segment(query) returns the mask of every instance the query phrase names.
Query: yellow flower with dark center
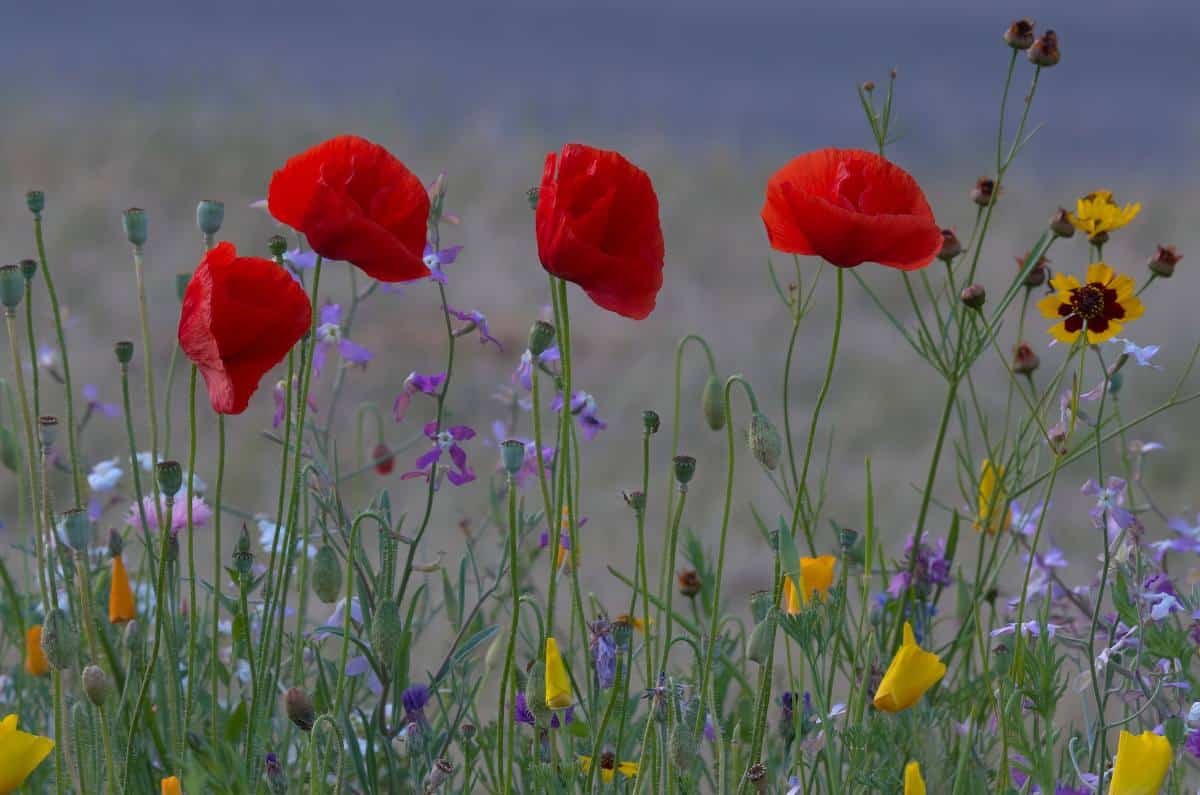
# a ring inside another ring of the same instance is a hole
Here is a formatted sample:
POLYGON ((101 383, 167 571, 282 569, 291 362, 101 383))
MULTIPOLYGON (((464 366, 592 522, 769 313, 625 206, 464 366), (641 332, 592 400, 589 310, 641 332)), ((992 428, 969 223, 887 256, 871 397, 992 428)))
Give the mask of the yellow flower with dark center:
POLYGON ((10 713, 0 723, 0 795, 8 795, 17 791, 28 777, 53 750, 55 744, 51 739, 17 730, 18 716, 10 713))
POLYGON ((1113 773, 1108 791, 1109 795, 1154 795, 1159 792, 1166 777, 1173 753, 1170 743, 1165 737, 1148 731, 1136 736, 1122 729, 1120 733, 1113 773))
POLYGON ((1008 529, 1011 524, 1011 515, 1006 494, 1003 487, 1004 468, 991 463, 989 459, 983 459, 979 484, 978 511, 975 523, 976 530, 981 532, 986 529, 989 534, 994 534, 1008 529))
POLYGON ((937 655, 921 648, 917 643, 910 623, 905 622, 903 629, 903 641, 893 658, 876 692, 873 702, 876 709, 894 713, 906 709, 916 703, 924 693, 944 676, 947 668, 937 655))
POLYGON ((45 676, 50 670, 48 660, 41 646, 42 624, 30 626, 26 633, 26 654, 24 664, 25 671, 33 676, 45 676))
POLYGON ((1060 322, 1050 328, 1049 333, 1058 341, 1073 344, 1086 329, 1086 341, 1090 346, 1105 341, 1120 333, 1125 323, 1141 317, 1145 307, 1135 293, 1135 283, 1131 277, 1117 273, 1104 262, 1089 264, 1085 283, 1081 284, 1073 275, 1055 274, 1050 283, 1055 292, 1039 300, 1037 307, 1045 318, 1061 318, 1060 322))
POLYGON ((1067 216, 1074 227, 1092 238, 1123 227, 1129 223, 1139 214, 1141 207, 1140 203, 1126 204, 1123 208, 1115 202, 1111 191, 1103 190, 1090 193, 1077 200, 1076 212, 1067 216))
POLYGON ((174 776, 171 776, 161 779, 161 795, 182 795, 181 783, 178 777, 174 776))
POLYGON ((545 643, 545 664, 546 668, 545 681, 545 696, 546 706, 552 710, 564 709, 571 706, 573 702, 571 692, 570 681, 555 638, 547 637, 545 643))
POLYGON ((904 776, 904 786, 903 795, 926 795, 926 788, 924 780, 921 774, 918 762, 914 761, 910 761, 905 767, 904 776))
MULTIPOLYGON (((631 761, 617 762, 614 753, 610 751, 604 751, 601 755, 599 761, 599 774, 603 783, 611 783, 617 771, 627 778, 637 777, 639 769, 639 763, 631 761)), ((590 772, 593 759, 589 756, 582 755, 578 757, 582 772, 586 775, 590 772)))
POLYGON ((824 601, 833 582, 836 557, 831 555, 816 557, 804 557, 800 559, 800 588, 797 592, 793 577, 786 577, 784 583, 785 613, 792 615, 798 614, 804 605, 808 605, 812 601, 814 592, 824 601))

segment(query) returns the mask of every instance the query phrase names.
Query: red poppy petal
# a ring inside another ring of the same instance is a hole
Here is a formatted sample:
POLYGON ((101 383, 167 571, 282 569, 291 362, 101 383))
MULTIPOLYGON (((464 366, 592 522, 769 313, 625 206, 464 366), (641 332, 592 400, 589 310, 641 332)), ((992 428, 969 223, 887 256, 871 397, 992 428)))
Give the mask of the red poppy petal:
POLYGON ((313 194, 304 231, 313 250, 330 259, 348 261, 362 270, 369 276, 382 282, 403 282, 430 276, 431 272, 423 259, 427 223, 421 219, 419 238, 410 233, 401 237, 362 212, 343 194, 322 186, 313 194))

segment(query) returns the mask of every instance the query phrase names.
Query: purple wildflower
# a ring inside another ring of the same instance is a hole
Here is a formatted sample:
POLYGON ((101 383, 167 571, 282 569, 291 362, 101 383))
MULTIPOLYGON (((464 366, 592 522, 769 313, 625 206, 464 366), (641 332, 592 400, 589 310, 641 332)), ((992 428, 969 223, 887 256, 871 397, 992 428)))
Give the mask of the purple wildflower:
POLYGON ((550 724, 550 728, 557 729, 562 725, 562 723, 569 724, 573 722, 574 707, 572 706, 565 709, 563 713, 563 719, 561 723, 557 712, 552 714, 550 724))
POLYGON ((945 557, 945 540, 939 539, 933 543, 927 542, 928 534, 924 534, 920 544, 914 544, 914 539, 911 534, 906 541, 904 561, 897 572, 890 578, 887 593, 894 599, 898 598, 910 587, 914 587, 921 593, 928 592, 932 586, 947 586, 951 583, 950 563, 945 557))
POLYGON ((611 632, 611 627, 608 621, 602 618, 590 624, 591 634, 590 646, 598 682, 601 689, 611 688, 614 684, 615 680, 617 657, 617 648, 611 632))
POLYGON ((393 416, 396 422, 403 422, 411 403, 412 397, 419 393, 435 396, 447 377, 446 373, 431 374, 427 375, 411 372, 403 383, 401 391, 397 396, 393 404, 393 416))
POLYGON ((535 725, 535 719, 528 707, 526 697, 524 691, 519 691, 516 695, 513 708, 515 721, 519 723, 524 723, 531 726, 535 725))
POLYGON ((345 338, 342 323, 342 307, 335 303, 326 303, 320 311, 320 322, 315 333, 316 345, 313 351, 313 372, 319 374, 323 367, 330 348, 336 347, 341 358, 349 365, 365 365, 373 359, 373 353, 364 347, 345 338))
MULTIPOLYGON (((286 383, 284 378, 276 382, 273 392, 274 406, 274 412, 272 422, 272 428, 278 428, 282 423, 286 414, 286 383)), ((308 398, 308 403, 309 411, 316 413, 318 409, 314 399, 311 395, 308 398)), ((295 377, 293 384, 297 389, 299 386, 299 379, 295 377)))
POLYGON ((499 350, 503 350, 501 343, 491 335, 486 316, 477 311, 461 311, 447 306, 445 311, 467 324, 454 332, 456 336, 462 336, 478 329, 481 344, 494 343, 499 350))
POLYGON ((406 713, 406 719, 410 722, 424 722, 424 709, 430 698, 430 689, 425 683, 408 686, 401 694, 401 701, 406 713))
POLYGON ((1123 531, 1131 531, 1136 535, 1142 528, 1141 523, 1128 509, 1124 508, 1126 483, 1124 479, 1111 475, 1102 488, 1095 480, 1089 478, 1080 491, 1085 495, 1094 496, 1098 499, 1089 514, 1097 528, 1103 528, 1107 519, 1107 529, 1110 539, 1123 531))
POLYGON ((1124 338, 1114 338, 1110 341, 1114 343, 1119 343, 1123 345, 1123 355, 1130 357, 1140 366, 1156 369, 1161 369, 1161 367, 1151 362, 1151 359, 1159 352, 1160 348, 1156 345, 1138 346, 1131 340, 1124 338))
MULTIPOLYGON (((590 440, 594 438, 598 432, 607 429, 607 423, 598 417, 596 400, 590 393, 579 391, 572 396, 570 404, 570 413, 576 417, 585 439, 590 440)), ((559 394, 552 403, 551 409, 557 412, 562 410, 563 404, 562 394, 559 394)))
POLYGON ((348 660, 346 665, 345 672, 348 677, 354 677, 367 675, 367 685, 368 689, 372 694, 377 695, 381 694, 383 690, 382 684, 365 655, 356 655, 348 660))
POLYGON ((441 267, 454 263, 463 246, 452 246, 445 249, 437 250, 427 243, 423 253, 424 262, 431 272, 431 279, 442 284, 447 284, 447 278, 441 267))
POLYGON ((711 742, 716 742, 716 729, 712 714, 710 712, 706 714, 706 718, 702 733, 705 739, 711 742))
POLYGON ((1148 576, 1145 580, 1143 586, 1148 592, 1155 593, 1164 593, 1176 596, 1176 591, 1169 577, 1164 573, 1155 573, 1148 576))
POLYGON ((311 270, 315 268, 318 256, 315 251, 305 251, 298 248, 283 253, 284 260, 294 271, 298 272, 302 270, 311 270))
MULTIPOLYGON (((169 528, 174 535, 187 527, 188 519, 187 499, 184 497, 174 501, 169 519, 169 528)), ((212 510, 200 496, 194 496, 192 502, 192 519, 194 528, 204 527, 212 516, 212 510)), ((142 498, 142 508, 145 513, 148 530, 152 532, 158 530, 158 514, 155 510, 154 496, 148 495, 142 498)), ((135 503, 130 509, 126 521, 133 526, 139 526, 141 522, 141 513, 135 503)), ((166 513, 165 501, 161 507, 162 513, 166 513)))
MULTIPOLYGON (((1023 623, 1020 630, 1021 635, 1028 638, 1040 638, 1044 626, 1037 620, 1031 620, 1023 623)), ((990 631, 990 637, 998 637, 1016 634, 1017 626, 1014 622, 990 631)), ((1046 623, 1045 628, 1046 635, 1053 640, 1061 625, 1050 623, 1046 623)))
MULTIPOLYGON (((532 373, 534 365, 534 356, 528 348, 523 354, 518 365, 511 378, 511 382, 515 385, 519 384, 527 391, 532 391, 532 373)), ((560 353, 557 346, 552 345, 536 357, 538 365, 560 360, 560 353)))
POLYGON ((1045 507, 1045 503, 1038 503, 1025 510, 1018 501, 1013 501, 1010 506, 1011 514, 1011 527, 1013 532, 1030 537, 1035 536, 1040 519, 1045 507))
POLYGON ((464 425, 454 426, 439 432, 437 422, 429 422, 424 428, 424 433, 433 443, 432 448, 416 460, 414 470, 404 473, 400 478, 405 480, 420 477, 432 479, 436 476, 437 464, 444 453, 448 453, 452 463, 446 470, 446 476, 453 485, 460 486, 475 480, 475 474, 468 464, 466 452, 459 446, 458 442, 468 440, 477 434, 472 428, 464 425))
POLYGON ((1187 733, 1184 748, 1195 758, 1200 759, 1200 729, 1193 729, 1187 733))
POLYGON ((99 392, 97 386, 90 384, 86 384, 83 388, 83 393, 86 403, 86 412, 91 413, 96 411, 110 418, 117 418, 121 416, 121 408, 115 404, 104 402, 99 399, 99 392))

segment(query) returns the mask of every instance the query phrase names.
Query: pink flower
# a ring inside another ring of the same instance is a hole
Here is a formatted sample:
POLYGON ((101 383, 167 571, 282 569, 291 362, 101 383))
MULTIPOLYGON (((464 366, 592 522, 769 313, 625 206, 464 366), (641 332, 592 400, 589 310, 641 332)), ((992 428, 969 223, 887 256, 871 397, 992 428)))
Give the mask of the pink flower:
MULTIPOLYGON (((170 520, 170 529, 173 535, 186 528, 188 523, 188 515, 186 496, 176 500, 173 505, 170 520)), ((194 496, 192 502, 192 513, 193 527, 204 527, 212 517, 212 510, 205 502, 202 497, 194 496)), ((159 530, 157 515, 155 509, 153 496, 145 496, 142 500, 142 508, 145 513, 149 531, 155 531, 159 530)), ((135 503, 130 509, 127 520, 130 525, 137 527, 142 523, 139 508, 135 503)), ((166 511, 165 499, 162 503, 162 513, 166 511)))

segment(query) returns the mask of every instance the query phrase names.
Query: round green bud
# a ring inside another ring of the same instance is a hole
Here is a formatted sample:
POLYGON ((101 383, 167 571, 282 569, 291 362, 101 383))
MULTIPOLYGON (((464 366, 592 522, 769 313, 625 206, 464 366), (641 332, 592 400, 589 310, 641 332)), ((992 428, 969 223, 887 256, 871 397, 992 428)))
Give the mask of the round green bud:
POLYGON ((522 442, 512 439, 508 439, 501 443, 503 465, 510 476, 515 477, 520 471, 524 465, 525 451, 525 446, 522 442))
POLYGON ((145 211, 140 208, 129 208, 123 212, 123 226, 128 241, 136 248, 142 247, 148 239, 148 219, 145 211))
POLYGON ((215 235, 221 227, 224 217, 224 206, 223 202, 211 200, 202 200, 197 204, 196 217, 197 226, 204 235, 209 236, 215 235))
POLYGON ((99 666, 92 664, 84 668, 81 675, 83 689, 89 700, 96 706, 102 706, 111 695, 113 687, 111 679, 99 666))
POLYGON ((403 625, 398 604, 390 598, 384 598, 378 604, 372 622, 370 633, 372 648, 384 664, 390 667, 394 664, 400 648, 403 636, 403 625))
POLYGON ((680 455, 673 459, 675 478, 681 486, 687 485, 692 479, 694 475, 696 467, 696 459, 690 456, 680 455))
POLYGON ((78 654, 78 636, 67 615, 60 608, 51 608, 43 622, 41 641, 42 648, 51 666, 60 671, 69 669, 75 664, 78 654))
POLYGON ((657 412, 653 410, 644 410, 642 414, 643 426, 646 433, 652 435, 657 433, 661 426, 661 419, 657 412))
POLYGON ((182 468, 178 461, 162 461, 157 464, 156 475, 160 491, 167 497, 173 497, 182 489, 182 468))
POLYGON ((253 555, 249 535, 246 526, 243 524, 240 534, 236 543, 233 555, 234 567, 238 573, 240 578, 247 578, 251 573, 253 565, 253 555))
POLYGON ((529 339, 529 351, 535 356, 539 356, 552 346, 556 335, 555 327, 546 321, 538 320, 533 325, 530 330, 529 339))
POLYGON ((297 687, 293 687, 286 692, 284 699, 285 712, 289 720, 304 732, 310 732, 315 724, 316 716, 315 708, 311 699, 305 691, 297 687))
POLYGON ((121 364, 129 364, 133 358, 134 352, 134 343, 131 341, 123 340, 115 343, 114 350, 117 361, 121 364))
POLYGON ((753 620, 757 623, 762 622, 773 605, 774 595, 773 591, 769 590, 760 590, 750 594, 750 602, 753 620))
POLYGON ((23 277, 28 281, 32 280, 36 275, 38 268, 38 264, 36 260, 27 258, 20 261, 19 266, 23 277))
POLYGON ((769 657, 774 638, 775 608, 770 608, 763 620, 758 623, 752 632, 748 642, 747 657, 760 665, 765 665, 769 657))
POLYGON ((27 208, 36 216, 40 215, 43 211, 45 207, 45 196, 43 191, 39 190, 29 190, 25 196, 27 208))

